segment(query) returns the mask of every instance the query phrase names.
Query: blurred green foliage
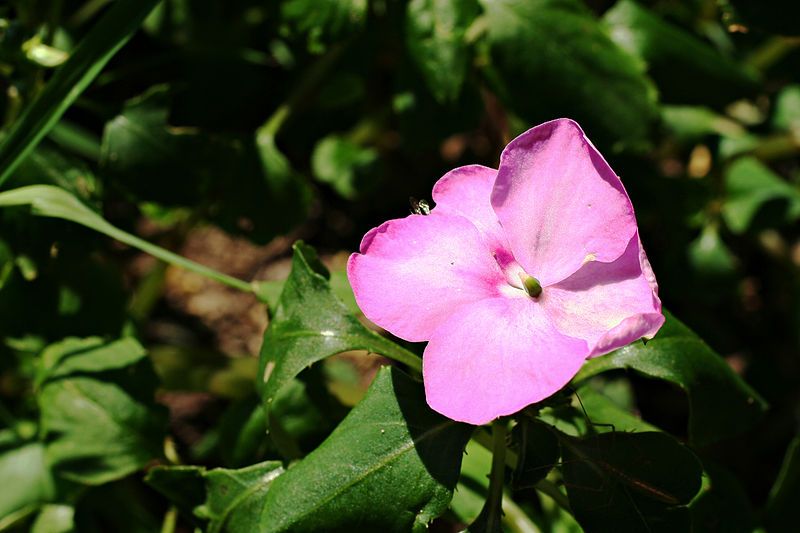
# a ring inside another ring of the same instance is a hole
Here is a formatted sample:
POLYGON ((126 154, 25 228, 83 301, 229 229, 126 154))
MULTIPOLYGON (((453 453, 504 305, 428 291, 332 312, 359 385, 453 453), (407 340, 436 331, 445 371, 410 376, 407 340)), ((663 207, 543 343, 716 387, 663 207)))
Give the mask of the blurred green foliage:
POLYGON ((726 531, 793 531, 798 523, 800 376, 800 27, 796 2, 621 0, 10 0, 0 5, 0 489, 0 531, 295 531, 363 527, 402 531, 434 525, 439 530, 580 531, 726 531), (563 116, 578 120, 621 177, 635 205, 641 236, 659 281, 661 298, 673 314, 659 336, 588 363, 571 388, 515 418, 504 460, 515 481, 502 488, 503 464, 493 466, 489 433, 441 420, 427 409, 417 377, 421 347, 388 339, 362 325, 336 253, 353 251, 369 227, 408 214, 408 197, 424 198, 444 171, 468 162, 494 166, 507 140, 539 122, 563 116), (367 393, 376 358, 352 350, 368 350, 403 363, 407 369, 382 369, 367 393), (261 335, 268 311, 272 318, 260 351, 234 342, 261 335))

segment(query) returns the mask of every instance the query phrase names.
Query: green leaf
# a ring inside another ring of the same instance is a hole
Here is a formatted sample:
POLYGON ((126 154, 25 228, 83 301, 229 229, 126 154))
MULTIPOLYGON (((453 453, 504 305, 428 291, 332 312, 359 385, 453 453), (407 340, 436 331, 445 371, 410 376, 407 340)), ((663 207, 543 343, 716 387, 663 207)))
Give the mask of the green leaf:
POLYGON ((202 505, 206 499, 206 493, 204 477, 206 473, 206 468, 198 466, 181 466, 157 466, 149 470, 144 479, 146 483, 163 495, 183 513, 186 517, 190 518, 194 516, 194 509, 202 505))
POLYGON ((105 344, 97 339, 68 339, 46 348, 41 357, 40 379, 46 379, 38 394, 41 432, 48 444, 48 458, 61 477, 87 484, 100 484, 123 477, 140 468, 159 454, 165 422, 163 411, 154 407, 155 378, 140 346, 130 338, 105 344))
POLYGON ((699 273, 710 278, 721 278, 730 275, 736 271, 736 259, 720 237, 718 227, 714 224, 707 224, 697 238, 689 244, 687 251, 690 263, 699 273))
POLYGON ((594 388, 591 383, 578 389, 576 393, 579 398, 588 418, 591 422, 592 431, 603 432, 611 431, 630 432, 659 431, 656 427, 646 422, 629 410, 621 406, 604 393, 594 388))
POLYGON ((378 157, 376 149, 361 146, 345 137, 334 135, 329 135, 321 140, 315 147, 311 159, 312 170, 316 178, 321 182, 330 184, 336 192, 345 198, 352 199, 357 196, 360 188, 359 178, 374 164, 378 157))
POLYGON ((34 150, 21 162, 9 184, 16 186, 39 184, 48 184, 57 186, 85 200, 98 196, 101 189, 100 184, 91 170, 82 162, 74 158, 67 157, 60 152, 42 144, 34 150))
POLYGON ((205 473, 207 496, 206 504, 198 512, 210 518, 211 522, 207 531, 211 533, 226 531, 232 532, 257 531, 262 508, 266 505, 265 498, 268 498, 269 491, 274 482, 284 471, 281 462, 269 461, 237 470, 217 469, 205 473))
POLYGON ((82 339, 70 338, 47 347, 40 355, 40 365, 36 383, 40 386, 46 380, 78 373, 90 373, 123 368, 134 364, 146 357, 146 353, 143 347, 133 338, 126 338, 108 343, 97 337, 82 339))
POLYGON ((766 403, 743 379, 733 372, 724 360, 710 348, 692 331, 669 313, 665 313, 667 320, 655 338, 647 342, 635 342, 609 354, 589 360, 574 379, 578 382, 603 372, 615 369, 630 369, 646 376, 671 382, 683 389, 689 396, 689 435, 692 445, 705 446, 745 430, 759 420, 766 408, 766 403))
POLYGON ((14 255, 7 243, 0 238, 0 290, 1 290, 11 275, 14 269, 15 261, 14 255))
POLYGON ((411 57, 421 72, 434 97, 441 102, 451 102, 457 99, 467 71, 469 52, 465 37, 467 30, 478 14, 479 8, 477 0, 412 0, 408 5, 406 12, 406 41, 411 57))
POLYGON ((23 446, 0 454, 0 479, 5 487, 0 493, 0 530, 12 523, 19 517, 33 511, 40 504, 53 498, 55 494, 55 485, 47 461, 45 448, 40 442, 23 446))
POLYGON ((532 123, 561 116, 570 116, 582 123, 592 139, 603 144, 640 142, 647 137, 650 125, 657 116, 655 87, 644 75, 642 65, 612 42, 599 23, 582 3, 576 0, 481 0, 487 18, 488 36, 492 61, 499 74, 494 80, 498 90, 513 110, 532 123))
POLYGON ((800 85, 788 85, 782 89, 776 98, 772 121, 773 126, 778 129, 797 132, 800 131, 800 85))
POLYGON ((756 159, 752 157, 742 157, 732 163, 725 173, 725 181, 727 197, 722 207, 722 216, 729 228, 735 233, 741 233, 747 230, 764 204, 773 200, 783 200, 787 203, 785 213, 786 219, 793 220, 800 217, 800 190, 785 181, 756 159))
POLYGON ((0 186, 4 183, 16 169, 19 164, 59 120, 64 113, 100 72, 106 64, 127 41, 159 0, 118 0, 94 26, 78 45, 68 60, 58 68, 36 100, 28 107, 0 146, 0 186))
POLYGON ((53 186, 43 185, 32 185, 0 193, 0 207, 30 205, 33 215, 65 219, 82 225, 148 253, 168 263, 179 266, 243 291, 257 293, 255 286, 201 265, 121 230, 112 225, 65 190, 53 186))
POLYGON ((753 72, 744 69, 731 59, 721 54, 709 45, 682 29, 667 22, 662 18, 631 0, 620 0, 604 16, 604 22, 609 26, 611 38, 621 47, 642 60, 647 66, 648 72, 655 80, 663 100, 673 103, 695 103, 720 105, 753 92, 757 89, 758 76, 753 72), (680 76, 675 75, 676 71, 682 72, 680 76))
POLYGON ((291 274, 285 283, 277 308, 265 334, 260 356, 261 396, 268 408, 281 388, 309 365, 331 355, 351 350, 365 350, 383 355, 408 364, 419 369, 421 364, 417 356, 363 326, 332 293, 326 269, 319 261, 313 249, 299 241, 294 246, 291 274))
POLYGON ((75 523, 74 519, 75 509, 72 505, 56 504, 47 504, 41 509, 31 528, 31 533, 70 533, 75 531, 75 523))
POLYGON ((261 517, 261 531, 350 531, 354 530, 409 531, 424 531, 429 521, 442 513, 447 507, 458 479, 463 450, 473 428, 444 418, 427 408, 421 385, 393 367, 380 370, 365 398, 360 402, 322 445, 276 480, 266 498, 261 517))
POLYGON ((163 494, 189 517, 193 515, 208 522, 207 533, 257 531, 261 509, 267 494, 274 480, 284 472, 281 462, 268 461, 236 470, 220 468, 208 470, 202 467, 187 466, 165 467, 157 467, 150 470, 145 479, 147 483, 163 494))
MULTIPOLYGON (((704 465, 705 473, 703 486, 700 492, 690 504, 694 531, 729 533, 751 533, 756 530, 756 517, 748 498, 747 493, 734 475, 724 468, 704 459, 704 465)), ((770 532, 779 530, 768 528, 770 532)))
POLYGON ((798 522, 798 508, 797 503, 800 499, 800 437, 795 437, 788 446, 779 474, 770 492, 767 505, 766 520, 770 532, 789 532, 795 530, 798 522))
POLYGON ((310 49, 315 52, 321 52, 325 43, 345 37, 350 33, 360 30, 366 21, 368 4, 366 0, 290 0, 282 4, 281 11, 284 20, 288 22, 300 32, 308 35, 310 49))
POLYGON ((669 532, 690 530, 690 515, 686 506, 701 488, 702 465, 690 450, 668 435, 660 432, 632 433, 610 432, 582 439, 561 435, 564 480, 573 514, 586 531, 636 531, 669 532))
POLYGON ((169 110, 167 106, 169 99, 168 86, 157 86, 126 102, 120 114, 107 123, 103 132, 100 163, 103 173, 114 179, 136 195, 139 199, 179 205, 196 205, 209 190, 212 178, 218 175, 226 175, 232 166, 235 155, 235 150, 221 139, 202 135, 197 128, 182 128, 174 127, 168 123, 169 110))
POLYGON ((689 142, 696 142, 709 135, 717 135, 736 138, 744 136, 747 132, 740 124, 705 107, 697 106, 663 105, 662 110, 662 119, 666 127, 681 140, 689 142))

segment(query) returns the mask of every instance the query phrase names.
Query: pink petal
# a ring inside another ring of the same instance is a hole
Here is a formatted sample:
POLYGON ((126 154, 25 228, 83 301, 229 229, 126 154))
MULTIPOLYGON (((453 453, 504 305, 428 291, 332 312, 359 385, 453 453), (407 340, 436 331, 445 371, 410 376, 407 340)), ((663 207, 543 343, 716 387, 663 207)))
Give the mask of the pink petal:
POLYGON ((498 287, 504 283, 504 276, 481 235, 472 223, 463 217, 434 211, 429 216, 411 215, 403 219, 391 220, 372 230, 362 240, 361 253, 351 255, 348 264, 348 275, 357 303, 368 319, 399 337, 411 341, 428 340, 432 334, 451 314, 462 306, 498 294, 498 287))
POLYGON ((504 229, 514 255, 528 274, 535 277, 545 286, 561 281, 577 271, 587 258, 607 263, 617 259, 625 250, 637 227, 631 203, 619 179, 575 122, 567 119, 558 119, 538 126, 518 136, 503 151, 491 202, 504 229))
POLYGON ((590 357, 606 353, 643 337, 652 338, 664 322, 656 282, 637 235, 630 242, 624 254, 612 263, 589 262, 567 279, 545 289, 540 300, 556 328, 565 335, 586 340, 591 350, 590 357))
POLYGON ((500 416, 512 414, 527 406, 550 396, 562 388, 577 373, 588 353, 586 342, 561 335, 552 325, 541 307, 533 300, 525 296, 521 298, 494 298, 460 308, 434 333, 424 352, 423 373, 427 401, 431 408, 452 419, 477 425, 484 424, 500 416))
POLYGON ((500 250, 506 253, 509 249, 503 230, 491 203, 491 196, 497 174, 497 170, 479 165, 469 165, 453 169, 438 180, 434 186, 432 196, 436 204, 435 211, 461 215, 471 221, 485 237, 492 251, 500 250))

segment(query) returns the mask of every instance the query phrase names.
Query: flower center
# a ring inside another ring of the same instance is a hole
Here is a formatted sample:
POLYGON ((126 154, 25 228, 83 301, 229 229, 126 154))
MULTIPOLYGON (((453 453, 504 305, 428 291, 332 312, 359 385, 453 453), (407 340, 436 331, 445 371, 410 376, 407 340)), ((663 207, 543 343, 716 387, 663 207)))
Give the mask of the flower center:
POLYGON ((523 287, 529 296, 536 298, 540 296, 542 292, 542 287, 539 281, 535 278, 524 273, 520 273, 520 279, 522 283, 523 287))
POLYGON ((506 284, 503 284, 500 288, 502 293, 512 297, 521 297, 523 292, 530 297, 535 299, 539 297, 543 290, 539 280, 525 272, 509 253, 494 252, 494 256, 505 275, 506 284))

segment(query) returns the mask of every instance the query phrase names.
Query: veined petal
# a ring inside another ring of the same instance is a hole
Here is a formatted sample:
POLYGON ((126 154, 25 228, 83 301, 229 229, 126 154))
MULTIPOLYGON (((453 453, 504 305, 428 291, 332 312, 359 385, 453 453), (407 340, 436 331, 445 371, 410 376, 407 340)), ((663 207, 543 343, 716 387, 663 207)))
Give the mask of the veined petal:
POLYGON ((427 401, 431 408, 452 419, 477 425, 484 424, 500 416, 509 415, 558 391, 577 373, 589 352, 585 341, 564 336, 555 329, 540 306, 530 298, 493 298, 460 308, 434 333, 424 352, 423 373, 427 401))
POLYGON ((498 218, 491 205, 491 197, 498 170, 480 165, 469 165, 453 169, 437 181, 433 188, 432 197, 436 204, 435 211, 461 215, 470 220, 485 237, 491 250, 496 251, 508 252, 508 244, 498 218))
POLYGON ((554 284, 572 275, 588 260, 610 262, 622 255, 637 228, 633 208, 620 180, 573 120, 558 119, 533 128, 512 140, 503 152, 492 196, 492 204, 504 229, 514 256, 528 274, 538 279, 543 286, 554 284))
POLYGON ((464 217, 434 211, 430 215, 411 215, 402 219, 391 220, 370 231, 362 241, 360 254, 353 254, 348 261, 348 275, 357 303, 367 318, 397 336, 410 341, 428 340, 432 334, 451 314, 462 306, 498 294, 498 288, 505 278, 477 228, 464 217))
POLYGON ((624 254, 612 263, 589 262, 570 277, 545 289, 540 301, 556 328, 565 335, 586 340, 590 348, 590 356, 601 355, 643 337, 652 338, 664 322, 660 301, 657 294, 658 287, 637 234, 630 241, 624 254))

